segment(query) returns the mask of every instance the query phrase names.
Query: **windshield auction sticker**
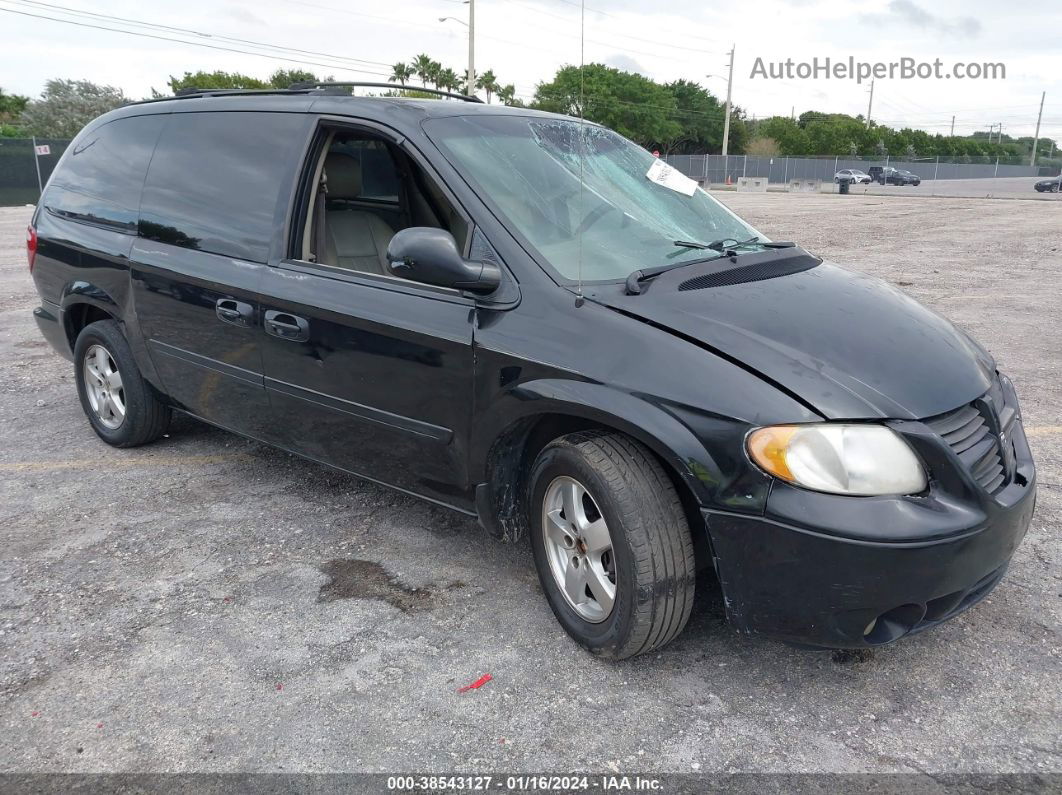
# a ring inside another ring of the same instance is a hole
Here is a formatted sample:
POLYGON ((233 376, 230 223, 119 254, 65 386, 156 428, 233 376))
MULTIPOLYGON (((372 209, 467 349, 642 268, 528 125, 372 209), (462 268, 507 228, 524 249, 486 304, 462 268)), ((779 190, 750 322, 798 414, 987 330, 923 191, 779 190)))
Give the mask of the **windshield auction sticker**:
POLYGON ((692 196, 698 187, 696 181, 686 176, 663 161, 656 158, 645 175, 650 181, 687 196, 692 196))

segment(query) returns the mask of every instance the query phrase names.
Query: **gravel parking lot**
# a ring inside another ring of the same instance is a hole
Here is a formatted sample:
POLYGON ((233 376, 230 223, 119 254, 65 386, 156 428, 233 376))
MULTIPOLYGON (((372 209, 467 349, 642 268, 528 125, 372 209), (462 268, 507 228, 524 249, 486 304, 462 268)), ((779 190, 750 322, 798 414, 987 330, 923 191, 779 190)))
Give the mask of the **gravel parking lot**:
POLYGON ((0 607, 0 730, 4 736, 0 771, 538 771, 1059 772, 1062 716, 1062 451, 1062 202, 726 193, 723 200, 773 239, 794 239, 820 255, 893 282, 972 332, 992 351, 1017 385, 1040 470, 1039 505, 1032 527, 1003 582, 990 598, 947 625, 866 655, 809 652, 734 633, 724 622, 720 593, 708 577, 699 582, 699 604, 685 634, 659 654, 618 664, 601 663, 574 646, 556 623, 540 591, 528 546, 494 543, 470 520, 183 418, 159 444, 130 451, 111 450, 93 435, 77 403, 71 365, 47 348, 30 317, 37 298, 25 264, 23 238, 29 208, 0 209, 0 607), (494 679, 476 691, 454 692, 486 672, 494 679))

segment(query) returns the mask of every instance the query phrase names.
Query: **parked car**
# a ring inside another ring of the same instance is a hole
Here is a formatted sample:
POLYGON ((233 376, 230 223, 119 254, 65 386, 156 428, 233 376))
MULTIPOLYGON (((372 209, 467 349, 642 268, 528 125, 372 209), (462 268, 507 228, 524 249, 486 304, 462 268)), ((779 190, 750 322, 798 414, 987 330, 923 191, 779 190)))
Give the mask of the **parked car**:
POLYGON ((544 594, 564 630, 593 653, 618 659, 660 648, 680 632, 690 616, 698 567, 717 573, 729 621, 739 630, 824 648, 878 646, 945 621, 985 597, 999 581, 1029 525, 1035 498, 1035 474, 1014 387, 974 339, 886 283, 824 261, 792 243, 773 242, 651 154, 603 126, 531 110, 470 102, 346 96, 335 86, 306 85, 283 92, 200 92, 125 106, 90 123, 64 152, 26 232, 29 264, 41 301, 34 313, 44 338, 73 362, 78 395, 91 428, 106 443, 123 449, 159 439, 175 411, 472 516, 499 538, 529 538, 544 594))
POLYGON ((834 179, 838 184, 843 178, 854 184, 868 184, 872 181, 870 175, 858 169, 841 169, 835 173, 834 179))
POLYGON ((870 167, 870 176, 881 185, 908 185, 919 186, 921 181, 920 177, 907 170, 903 170, 890 167, 870 167))
POLYGON ((1034 187, 1037 192, 1050 192, 1057 193, 1062 187, 1062 176, 1043 180, 1041 180, 1035 183, 1034 187))

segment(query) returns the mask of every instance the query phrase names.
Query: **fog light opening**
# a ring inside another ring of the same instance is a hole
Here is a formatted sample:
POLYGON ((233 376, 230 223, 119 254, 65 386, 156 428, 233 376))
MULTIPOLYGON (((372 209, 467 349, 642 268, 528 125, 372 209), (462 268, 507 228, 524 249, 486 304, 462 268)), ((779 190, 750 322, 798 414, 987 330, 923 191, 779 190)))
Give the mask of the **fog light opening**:
POLYGON ((925 605, 915 604, 906 604, 894 608, 880 615, 869 623, 864 631, 864 641, 871 645, 880 645, 894 641, 910 632, 924 617, 926 610, 925 605))

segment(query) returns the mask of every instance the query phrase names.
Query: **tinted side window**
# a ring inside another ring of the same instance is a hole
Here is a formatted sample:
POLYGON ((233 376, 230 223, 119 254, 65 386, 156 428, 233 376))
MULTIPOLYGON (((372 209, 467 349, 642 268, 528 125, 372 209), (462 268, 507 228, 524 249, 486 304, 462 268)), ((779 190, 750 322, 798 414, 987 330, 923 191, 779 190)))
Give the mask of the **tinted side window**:
POLYGON ((308 117, 302 114, 230 112, 172 114, 162 135, 146 179, 140 215, 140 236, 179 246, 265 263, 274 229, 274 215, 279 195, 290 190, 293 171, 302 152, 308 117))
POLYGON ((78 139, 69 149, 52 177, 42 203, 47 210, 68 218, 111 227, 131 233, 136 231, 138 209, 145 177, 164 120, 163 116, 141 116, 115 120, 95 129, 78 139))

